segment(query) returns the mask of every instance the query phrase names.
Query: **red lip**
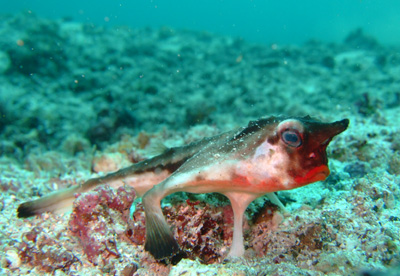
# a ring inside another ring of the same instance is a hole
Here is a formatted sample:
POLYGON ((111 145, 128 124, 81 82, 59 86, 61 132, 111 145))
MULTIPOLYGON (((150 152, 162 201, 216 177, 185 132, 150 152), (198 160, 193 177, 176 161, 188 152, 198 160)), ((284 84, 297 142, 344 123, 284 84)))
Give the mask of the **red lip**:
POLYGON ((295 182, 300 185, 304 185, 307 184, 314 182, 321 181, 325 180, 328 176, 330 172, 328 166, 324 165, 321 165, 321 166, 314 168, 308 172, 307 173, 305 176, 295 178, 295 182))

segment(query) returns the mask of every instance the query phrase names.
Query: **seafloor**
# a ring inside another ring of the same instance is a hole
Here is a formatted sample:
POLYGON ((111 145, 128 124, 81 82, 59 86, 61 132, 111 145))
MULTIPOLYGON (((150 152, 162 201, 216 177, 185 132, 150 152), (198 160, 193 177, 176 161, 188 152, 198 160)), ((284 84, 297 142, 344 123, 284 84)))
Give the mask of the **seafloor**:
POLYGON ((29 11, 16 15, 0 15, 0 153, 1 214, 0 235, 1 273, 5 275, 302 275, 400 275, 400 128, 400 47, 386 46, 359 30, 349 33, 343 42, 329 44, 311 40, 303 45, 256 45, 240 39, 165 27, 159 29, 118 27, 106 28, 73 22, 67 19, 55 21, 38 18, 29 11), (262 197, 249 207, 245 226, 246 257, 235 262, 222 262, 232 239, 232 212, 226 199, 218 195, 196 196, 181 194, 164 200, 164 211, 187 258, 175 265, 156 262, 143 248, 144 236, 143 210, 139 202, 133 217, 129 218, 129 205, 133 199, 128 193, 130 189, 114 191, 106 187, 77 198, 73 213, 61 215, 45 214, 31 219, 17 219, 15 210, 20 203, 129 165, 152 155, 158 145, 177 146, 245 124, 248 120, 273 115, 309 115, 327 121, 350 118, 350 128, 333 140, 328 149, 331 174, 327 180, 298 189, 277 194, 291 214, 286 215, 262 197), (84 209, 86 202, 92 202, 95 209, 84 209))

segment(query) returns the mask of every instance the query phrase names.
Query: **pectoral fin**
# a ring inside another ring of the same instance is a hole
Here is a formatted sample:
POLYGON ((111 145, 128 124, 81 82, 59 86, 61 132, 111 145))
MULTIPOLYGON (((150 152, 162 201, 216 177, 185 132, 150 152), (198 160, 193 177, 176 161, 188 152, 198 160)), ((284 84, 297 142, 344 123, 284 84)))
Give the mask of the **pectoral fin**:
POLYGON ((178 253, 180 249, 178 244, 174 238, 173 234, 163 215, 160 204, 160 202, 164 195, 160 189, 160 185, 163 185, 161 183, 149 191, 144 195, 143 200, 143 205, 145 209, 146 223, 146 235, 145 250, 152 254, 156 259, 163 259, 172 257, 178 253))

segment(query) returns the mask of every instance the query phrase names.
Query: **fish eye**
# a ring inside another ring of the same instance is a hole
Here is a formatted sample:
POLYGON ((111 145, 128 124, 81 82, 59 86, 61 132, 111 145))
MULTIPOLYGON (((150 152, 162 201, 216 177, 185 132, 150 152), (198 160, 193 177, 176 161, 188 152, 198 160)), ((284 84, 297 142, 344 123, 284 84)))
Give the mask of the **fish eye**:
POLYGON ((283 141, 283 142, 292 147, 298 147, 302 144, 302 140, 300 135, 297 131, 291 130, 286 130, 282 132, 281 137, 283 141))

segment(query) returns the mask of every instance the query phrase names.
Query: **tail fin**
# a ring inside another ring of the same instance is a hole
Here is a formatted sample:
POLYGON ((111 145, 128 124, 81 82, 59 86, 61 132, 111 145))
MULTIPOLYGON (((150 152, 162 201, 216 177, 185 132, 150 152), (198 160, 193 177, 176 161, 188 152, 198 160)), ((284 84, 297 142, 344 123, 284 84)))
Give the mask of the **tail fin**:
POLYGON ((17 216, 20 218, 24 218, 34 216, 46 212, 61 213, 71 211, 75 198, 74 194, 88 191, 100 185, 105 183, 104 178, 95 178, 87 180, 84 184, 73 186, 69 188, 59 191, 54 192, 48 195, 38 199, 20 204, 17 210, 17 216))
POLYGON ((146 195, 143 199, 143 204, 145 208, 146 224, 146 235, 145 250, 152 254, 155 259, 163 259, 172 257, 178 253, 179 253, 179 246, 174 238, 173 234, 163 216, 160 204, 160 200, 151 200, 146 195))
POLYGON ((47 196, 40 198, 36 200, 30 201, 20 204, 17 210, 18 216, 20 218, 24 218, 29 217, 40 214, 46 212, 66 212, 72 209, 72 205, 75 198, 74 194, 80 191, 81 186, 74 186, 67 189, 55 192, 47 196))

